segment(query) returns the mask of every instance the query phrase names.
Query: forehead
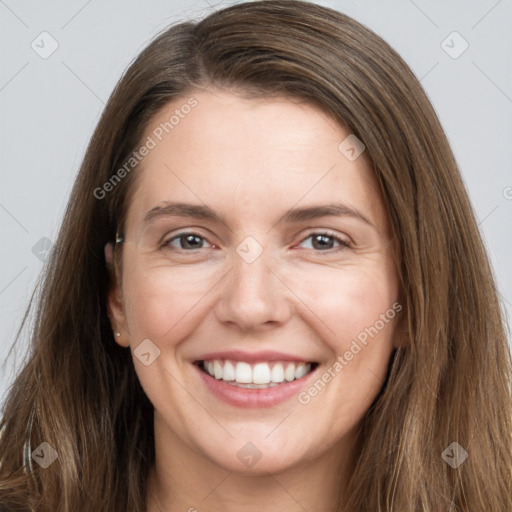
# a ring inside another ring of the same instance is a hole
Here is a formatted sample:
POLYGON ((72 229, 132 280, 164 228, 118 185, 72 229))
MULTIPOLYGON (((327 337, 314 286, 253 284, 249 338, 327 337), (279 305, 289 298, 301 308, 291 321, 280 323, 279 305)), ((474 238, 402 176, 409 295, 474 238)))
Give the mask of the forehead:
POLYGON ((160 110, 146 128, 143 139, 150 142, 152 147, 139 166, 136 187, 128 217, 141 220, 145 213, 159 203, 172 200, 207 204, 239 218, 259 216, 262 221, 271 221, 277 211, 292 207, 297 201, 305 206, 309 203, 342 201, 349 205, 366 211, 368 216, 381 221, 385 216, 382 203, 367 156, 364 152, 356 160, 349 159, 343 151, 353 136, 330 116, 315 106, 286 98, 248 99, 225 91, 202 91, 174 100, 160 110))

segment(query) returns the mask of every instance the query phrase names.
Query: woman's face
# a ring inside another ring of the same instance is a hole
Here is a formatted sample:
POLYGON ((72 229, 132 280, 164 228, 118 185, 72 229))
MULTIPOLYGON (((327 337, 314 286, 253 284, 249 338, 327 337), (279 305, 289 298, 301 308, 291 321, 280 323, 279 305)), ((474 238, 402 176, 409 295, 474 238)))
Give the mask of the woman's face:
MULTIPOLYGON (((364 152, 352 135, 317 108, 284 99, 244 99, 231 93, 207 90, 176 101, 163 108, 148 127, 142 141, 149 151, 133 173, 138 173, 136 189, 127 214, 122 249, 122 280, 108 295, 113 327, 122 333, 117 342, 131 349, 138 378, 155 408, 155 430, 175 451, 187 451, 227 470, 251 472, 277 471, 345 452, 354 443, 356 427, 382 387, 393 346, 397 346, 398 282, 386 213, 364 152)), ((111 249, 106 247, 107 260, 111 261, 111 249)))

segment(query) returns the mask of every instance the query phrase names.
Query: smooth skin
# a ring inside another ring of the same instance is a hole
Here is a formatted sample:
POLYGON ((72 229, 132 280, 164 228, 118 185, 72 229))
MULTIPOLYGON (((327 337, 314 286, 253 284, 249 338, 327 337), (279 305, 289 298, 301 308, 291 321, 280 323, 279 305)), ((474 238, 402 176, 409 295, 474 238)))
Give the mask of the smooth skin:
MULTIPOLYGON (((136 189, 128 210, 122 248, 122 277, 109 291, 109 312, 113 329, 122 333, 115 341, 133 352, 143 340, 149 339, 161 353, 148 367, 134 355, 133 360, 141 384, 155 408, 156 465, 149 477, 148 512, 202 511, 215 512, 298 511, 333 512, 353 467, 356 432, 361 420, 382 387, 392 350, 402 344, 397 315, 306 405, 295 396, 271 408, 242 408, 223 402, 208 390, 193 364, 201 354, 223 350, 280 351, 318 362, 317 379, 331 367, 338 356, 349 350, 353 340, 399 300, 399 285, 387 215, 365 154, 351 162, 337 147, 350 133, 318 108, 286 98, 245 99, 235 91, 204 90, 193 93, 198 104, 152 149, 137 169, 136 189), (164 215, 144 223, 147 212, 170 201, 207 206, 220 215, 224 222, 164 215), (353 215, 329 216, 285 223, 281 219, 288 209, 340 203, 364 216, 368 223, 353 215), (264 251, 249 264, 235 250, 248 237, 253 237, 264 251), (261 459, 249 468, 236 455, 248 441, 261 452, 261 459), (196 234, 195 238, 172 238, 179 234, 196 234), (318 242, 318 232, 329 234, 318 242)), ((187 96, 166 105, 147 127, 143 141, 187 101, 187 96)), ((106 264, 112 265, 112 244, 106 244, 106 264)))

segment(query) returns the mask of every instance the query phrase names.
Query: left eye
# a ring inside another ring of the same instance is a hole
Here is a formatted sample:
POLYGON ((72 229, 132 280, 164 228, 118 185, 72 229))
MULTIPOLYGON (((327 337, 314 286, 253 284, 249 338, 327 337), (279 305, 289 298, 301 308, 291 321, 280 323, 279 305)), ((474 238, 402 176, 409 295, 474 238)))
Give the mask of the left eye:
POLYGON ((302 244, 307 240, 312 239, 312 248, 320 251, 321 252, 334 252, 328 250, 332 249, 333 242, 338 242, 338 247, 333 249, 335 251, 340 250, 351 246, 347 241, 335 236, 328 233, 312 233, 301 242, 302 244))

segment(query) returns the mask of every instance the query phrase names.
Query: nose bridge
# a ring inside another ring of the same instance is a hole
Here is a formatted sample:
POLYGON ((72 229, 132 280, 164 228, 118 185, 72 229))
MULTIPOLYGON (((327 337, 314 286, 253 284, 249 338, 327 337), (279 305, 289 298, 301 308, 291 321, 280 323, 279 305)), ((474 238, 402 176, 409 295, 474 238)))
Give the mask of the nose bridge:
POLYGON ((289 313, 288 307, 284 293, 285 286, 274 273, 275 261, 270 249, 266 247, 252 236, 247 236, 236 248, 232 258, 233 266, 223 288, 218 310, 219 320, 234 322, 244 328, 254 328, 270 323, 283 322, 289 313))
POLYGON ((262 246, 251 237, 251 239, 242 241, 236 249, 236 254, 233 255, 233 276, 234 292, 252 299, 267 298, 272 291, 268 288, 272 286, 270 276, 274 276, 270 269, 272 265, 270 256, 270 250, 262 246))

